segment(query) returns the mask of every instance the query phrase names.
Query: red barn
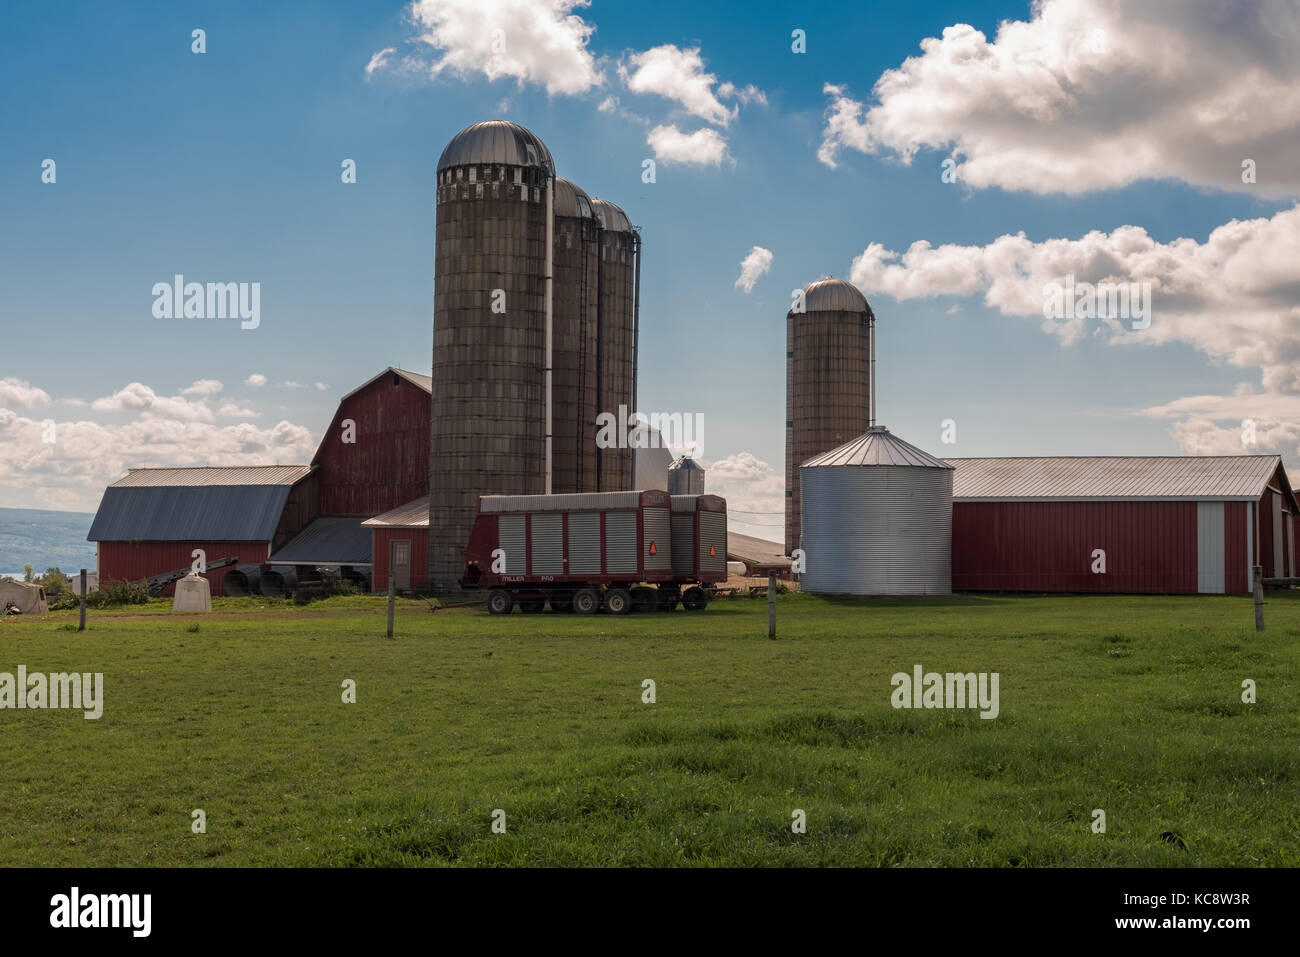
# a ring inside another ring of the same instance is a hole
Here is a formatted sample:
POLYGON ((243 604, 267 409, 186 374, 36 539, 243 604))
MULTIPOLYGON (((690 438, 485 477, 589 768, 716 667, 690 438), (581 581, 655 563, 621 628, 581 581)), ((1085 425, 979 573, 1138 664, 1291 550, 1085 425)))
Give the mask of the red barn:
POLYGON ((1294 525, 1300 509, 1278 455, 1212 457, 1088 457, 948 459, 955 468, 953 494, 952 585, 954 590, 1069 592, 1247 594, 1251 589, 1251 567, 1262 564, 1265 578, 1295 577, 1294 525))

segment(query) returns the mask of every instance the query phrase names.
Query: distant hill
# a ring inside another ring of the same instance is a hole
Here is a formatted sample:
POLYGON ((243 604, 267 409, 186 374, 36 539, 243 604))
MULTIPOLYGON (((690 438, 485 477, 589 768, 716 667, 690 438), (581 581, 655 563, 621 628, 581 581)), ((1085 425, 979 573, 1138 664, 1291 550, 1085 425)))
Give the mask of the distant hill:
POLYGON ((87 513, 15 508, 0 508, 0 573, 21 575, 24 564, 31 564, 39 575, 49 567, 58 567, 68 575, 83 567, 93 571, 96 567, 95 545, 85 540, 94 516, 87 513))

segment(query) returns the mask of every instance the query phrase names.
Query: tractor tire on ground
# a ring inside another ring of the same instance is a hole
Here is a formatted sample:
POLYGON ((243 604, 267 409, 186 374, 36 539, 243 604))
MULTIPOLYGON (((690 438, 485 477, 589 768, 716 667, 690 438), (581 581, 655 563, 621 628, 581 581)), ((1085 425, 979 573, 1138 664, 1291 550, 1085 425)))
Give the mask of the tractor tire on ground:
POLYGON ((583 588, 576 592, 572 601, 573 610, 580 614, 593 614, 600 608, 600 597, 598 592, 591 588, 583 588))
POLYGON ((513 610, 514 602, 511 593, 503 589, 492 589, 489 594, 487 600, 488 609, 491 614, 498 615, 508 614, 513 610))
POLYGON ((618 615, 625 614, 631 609, 631 597, 627 589, 617 588, 612 588, 605 593, 604 607, 607 612, 618 615))

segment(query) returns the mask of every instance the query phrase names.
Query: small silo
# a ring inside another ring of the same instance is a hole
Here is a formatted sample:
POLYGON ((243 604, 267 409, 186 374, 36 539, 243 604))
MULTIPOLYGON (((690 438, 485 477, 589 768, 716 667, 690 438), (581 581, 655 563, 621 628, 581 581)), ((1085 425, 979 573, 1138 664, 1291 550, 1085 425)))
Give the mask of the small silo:
POLYGON ((696 495, 703 494, 705 490, 704 469, 689 456, 681 456, 670 466, 668 476, 668 490, 671 495, 696 495))
POLYGON ((890 434, 884 426, 873 426, 859 437, 803 463, 800 468, 802 492, 802 545, 806 567, 800 578, 802 590, 815 593, 870 595, 946 595, 951 593, 951 563, 953 466, 890 434))
POLYGON ((870 426, 871 388, 874 370, 871 366, 874 314, 862 293, 854 286, 839 279, 825 278, 809 284, 787 314, 785 551, 788 555, 799 544, 801 503, 799 464, 861 435, 870 426))
POLYGON ((464 568, 463 554, 481 493, 536 494, 546 491, 546 330, 551 296, 547 280, 554 246, 551 240, 554 163, 548 148, 534 133, 512 122, 494 121, 471 125, 451 139, 437 165, 430 479, 429 572, 431 587, 440 591, 456 588, 464 568))
MULTIPOLYGON (((637 392, 636 388, 641 238, 622 209, 612 202, 594 198, 592 205, 602 224, 599 259, 599 310, 597 334, 597 413, 608 413, 621 423, 620 406, 625 406, 628 421, 636 411, 637 392)), ((634 456, 632 448, 609 447, 597 450, 597 482, 599 491, 618 491, 630 489, 634 484, 634 456)))
POLYGON ((596 492, 596 417, 597 339, 600 224, 587 193, 567 179, 555 179, 553 330, 553 493, 596 492))

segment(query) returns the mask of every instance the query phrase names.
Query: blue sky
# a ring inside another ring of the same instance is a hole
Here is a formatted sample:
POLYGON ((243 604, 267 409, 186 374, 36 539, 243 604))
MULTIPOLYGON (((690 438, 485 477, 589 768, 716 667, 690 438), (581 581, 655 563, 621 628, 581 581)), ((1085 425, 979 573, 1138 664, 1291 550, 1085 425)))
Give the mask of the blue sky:
MULTIPOLYGON (((511 1, 427 3, 423 25, 401 2, 7 5, 1 13, 0 253, 5 339, 0 425, 31 440, 33 423, 52 418, 67 436, 0 470, 0 505, 92 509, 104 484, 127 466, 306 458, 341 396, 389 364, 427 373, 431 359, 434 165, 447 139, 473 121, 504 117, 530 127, 551 147, 559 174, 624 207, 643 234, 641 409, 705 413, 706 461, 727 460, 717 475, 742 508, 778 510, 783 454, 785 317, 791 290, 825 274, 850 278, 853 260, 874 242, 899 255, 916 241, 978 249, 1021 231, 1031 245, 1138 226, 1160 246, 1185 237, 1201 245, 1231 220, 1260 223, 1261 243, 1296 201, 1294 160, 1260 158, 1260 189, 1237 182, 1235 156, 1300 146, 1288 103, 1274 106, 1283 130, 1236 130, 1220 164, 1158 120, 1176 110, 1203 115, 1194 90, 1171 104, 1179 63, 1163 63, 1172 80, 1115 101, 1106 80, 1065 64, 1071 101, 1030 117, 1014 105, 998 115, 999 90, 979 91, 980 76, 910 78, 914 103, 873 91, 878 81, 955 24, 969 24, 993 45, 1002 21, 1023 21, 1032 37, 998 45, 1013 58, 1058 28, 1024 2, 946 3, 537 3, 544 12, 592 26, 583 48, 603 81, 577 93, 548 93, 544 61, 523 78, 448 66, 432 77, 429 67, 456 51, 418 39, 436 18, 521 17, 511 1), (629 89, 638 54, 663 46, 696 51, 712 81, 759 89, 766 103, 721 97, 735 118, 711 124, 672 96, 629 89), (195 281, 260 281, 261 327, 153 318, 151 286, 180 272, 195 281), (665 125, 724 136, 728 159, 716 164, 659 158, 655 184, 640 181, 651 128, 665 125), (1056 142, 1092 133, 1129 138, 1113 152, 1116 183, 1095 183, 1109 159, 1043 181, 1056 142), (862 108, 829 164, 819 157, 835 97, 829 83, 862 108), (971 123, 947 132, 934 93, 953 81, 972 102, 971 123), (771 251, 774 263, 747 294, 735 286, 740 262, 755 244, 771 251), (971 163, 971 182, 942 183, 941 162, 954 152, 971 163), (1097 110, 1109 102, 1125 119, 1096 133, 1097 110), (1033 189, 1006 171, 1026 149, 1033 189), (357 161, 357 184, 339 182, 344 158, 357 161), (191 53, 192 29, 205 29, 207 53, 191 53), (807 53, 791 53, 793 29, 806 30, 807 53), (56 183, 41 182, 43 159, 57 161, 56 183), (372 56, 391 47, 386 64, 366 75, 372 56)), ((1231 451, 1240 409, 1255 410, 1269 447, 1295 460, 1293 377, 1244 345, 1203 331, 1216 306, 1165 276, 1180 311, 1167 341, 1118 343, 1098 325, 1067 342, 1035 318, 989 305, 986 288, 956 296, 940 281, 919 295, 875 274, 866 290, 877 316, 879 418, 911 442, 943 455, 1152 454, 1231 451), (940 445, 940 422, 957 419, 958 443, 940 445)), ((1273 272, 1258 304, 1267 352, 1287 352, 1297 286, 1273 272)), ((1103 24, 1112 42, 1092 72, 1133 70, 1130 38, 1087 0, 1055 0, 1061 14, 1103 24)), ((1192 51, 1213 32, 1194 2, 1166 29, 1192 51)), ((1267 70, 1275 68, 1248 27, 1211 48, 1242 48, 1267 70)))

